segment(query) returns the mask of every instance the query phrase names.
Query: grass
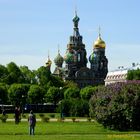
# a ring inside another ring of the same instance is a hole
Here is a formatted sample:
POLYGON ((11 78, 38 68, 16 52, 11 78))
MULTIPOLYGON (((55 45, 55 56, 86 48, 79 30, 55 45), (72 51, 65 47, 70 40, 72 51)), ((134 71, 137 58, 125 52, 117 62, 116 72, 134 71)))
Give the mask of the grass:
POLYGON ((37 122, 35 133, 35 136, 29 136, 28 133, 28 123, 26 122, 22 122, 17 125, 13 122, 9 122, 3 123, 0 122, 0 140, 31 140, 29 139, 38 140, 74 140, 72 139, 81 140, 139 140, 140 138, 140 132, 123 132, 113 131, 106 129, 105 129, 99 124, 95 122, 74 122, 76 123, 70 122, 48 122, 50 123, 37 122))

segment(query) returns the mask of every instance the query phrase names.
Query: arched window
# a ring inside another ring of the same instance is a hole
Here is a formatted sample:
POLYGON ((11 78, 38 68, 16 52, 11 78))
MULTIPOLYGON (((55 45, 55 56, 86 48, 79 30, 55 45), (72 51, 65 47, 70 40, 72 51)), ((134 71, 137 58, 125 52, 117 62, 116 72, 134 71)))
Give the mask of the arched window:
POLYGON ((80 59, 81 56, 79 52, 78 55, 78 62, 80 62, 81 57, 80 59))

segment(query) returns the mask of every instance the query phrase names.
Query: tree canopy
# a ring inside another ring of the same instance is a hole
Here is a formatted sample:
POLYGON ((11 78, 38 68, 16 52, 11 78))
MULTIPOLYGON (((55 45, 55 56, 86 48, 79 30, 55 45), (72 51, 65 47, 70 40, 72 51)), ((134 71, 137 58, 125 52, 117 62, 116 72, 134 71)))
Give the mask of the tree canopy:
POLYGON ((127 76, 127 80, 140 80, 140 69, 136 69, 138 70, 129 70, 127 76))
POLYGON ((89 105, 88 103, 91 96, 95 90, 93 87, 89 87, 85 88, 80 91, 77 84, 72 81, 65 81, 60 77, 54 76, 51 72, 49 68, 44 66, 39 67, 37 70, 31 70, 26 66, 18 66, 13 62, 11 62, 5 66, 4 65, 0 65, 0 103, 5 104, 11 104, 16 106, 20 106, 23 109, 24 104, 39 104, 50 103, 56 106, 58 106, 58 110, 62 109, 63 113, 72 116, 88 116, 89 114, 89 105))
POLYGON ((9 84, 18 83, 23 83, 24 82, 24 78, 22 73, 17 65, 13 62, 12 62, 8 64, 7 65, 7 69, 9 74, 8 75, 7 83, 9 84))
POLYGON ((12 84, 8 90, 9 95, 9 99, 11 103, 11 104, 15 105, 19 105, 18 106, 22 104, 23 100, 23 99, 27 99, 27 94, 30 87, 30 85, 26 84, 12 84))
POLYGON ((82 99, 89 100, 94 93, 95 91, 96 93, 97 87, 88 86, 80 90, 80 94, 82 99))
POLYGON ((37 85, 31 85, 29 90, 28 93, 28 97, 29 103, 34 104, 43 103, 43 99, 45 94, 45 91, 41 86, 37 85))
POLYGON ((48 91, 45 95, 45 100, 48 104, 48 101, 50 103, 54 103, 55 105, 60 101, 62 96, 59 88, 57 87, 53 87, 55 86, 51 87, 50 87, 48 91))

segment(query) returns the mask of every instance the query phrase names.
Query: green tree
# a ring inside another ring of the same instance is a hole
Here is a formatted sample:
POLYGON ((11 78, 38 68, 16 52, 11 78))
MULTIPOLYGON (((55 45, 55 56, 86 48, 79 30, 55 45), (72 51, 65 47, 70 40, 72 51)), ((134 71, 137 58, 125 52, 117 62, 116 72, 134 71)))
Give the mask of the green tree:
POLYGON ((12 62, 8 64, 7 65, 7 69, 9 73, 8 78, 7 84, 8 82, 8 84, 19 83, 23 83, 24 82, 24 78, 22 73, 17 65, 13 62, 12 62))
POLYGON ((42 86, 44 88, 45 92, 45 94, 48 92, 49 88, 54 86, 52 82, 53 81, 49 81, 48 83, 42 86))
POLYGON ((81 100, 77 99, 71 99, 71 103, 70 114, 72 116, 78 117, 82 117, 89 116, 89 106, 88 101, 80 99, 81 100))
POLYGON ((31 85, 29 90, 28 93, 28 102, 32 104, 34 104, 43 103, 44 101, 43 100, 45 93, 44 87, 43 89, 41 86, 37 85, 31 85))
POLYGON ((12 84, 8 90, 9 95, 9 99, 12 104, 15 105, 21 105, 26 102, 28 90, 29 90, 30 85, 26 84, 12 84))
POLYGON ((127 80, 140 80, 140 69, 136 69, 138 70, 129 70, 127 74, 127 80))
POLYGON ((97 87, 87 86, 89 87, 86 87, 80 90, 80 94, 82 99, 89 100, 93 94, 94 94, 97 89, 97 87))
POLYGON ((68 99, 64 99, 61 101, 61 105, 60 103, 57 110, 58 112, 62 112, 64 116, 78 117, 82 117, 89 116, 89 106, 88 101, 80 99, 75 98, 72 98, 68 99))
POLYGON ((62 102, 58 105, 57 112, 59 112, 63 113, 63 116, 70 116, 71 115, 70 111, 72 102, 71 101, 70 99, 64 99, 60 101, 62 102))
POLYGON ((78 87, 77 83, 76 83, 72 81, 65 81, 64 86, 65 89, 70 88, 74 87, 72 88, 78 88, 78 87))
POLYGON ((63 87, 64 86, 64 82, 62 78, 60 77, 54 76, 52 74, 50 79, 54 86, 57 87, 63 87))
POLYGON ((39 85, 40 84, 41 85, 45 85, 50 81, 51 77, 51 73, 49 69, 43 66, 41 66, 36 72, 37 77, 39 85))
POLYGON ((55 86, 51 87, 50 87, 48 91, 45 95, 45 101, 48 102, 54 103, 55 105, 61 100, 62 96, 61 93, 62 95, 62 93, 58 87, 53 87, 55 86))
POLYGON ((69 87, 71 88, 66 89, 64 93, 64 97, 65 99, 72 98, 80 98, 80 89, 77 87, 69 87))
POLYGON ((0 83, 0 104, 6 104, 8 100, 8 92, 7 88, 8 86, 6 84, 2 83, 0 83))
POLYGON ((1 65, 0 66, 0 82, 5 83, 7 83, 7 79, 9 74, 7 68, 5 66, 1 65))
POLYGON ((35 72, 31 71, 27 66, 20 66, 20 69, 23 75, 24 79, 24 83, 32 84, 36 84, 37 82, 36 78, 35 77, 35 72))
POLYGON ((48 90, 49 88, 54 86, 53 82, 51 81, 50 81, 45 85, 48 90))

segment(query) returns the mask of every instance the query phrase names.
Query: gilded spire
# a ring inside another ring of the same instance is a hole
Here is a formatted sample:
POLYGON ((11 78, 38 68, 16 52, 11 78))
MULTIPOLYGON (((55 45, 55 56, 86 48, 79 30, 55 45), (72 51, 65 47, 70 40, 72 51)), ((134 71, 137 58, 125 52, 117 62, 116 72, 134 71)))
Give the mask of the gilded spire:
POLYGON ((99 25, 99 28, 98 33, 100 39, 101 37, 101 29, 99 25))

